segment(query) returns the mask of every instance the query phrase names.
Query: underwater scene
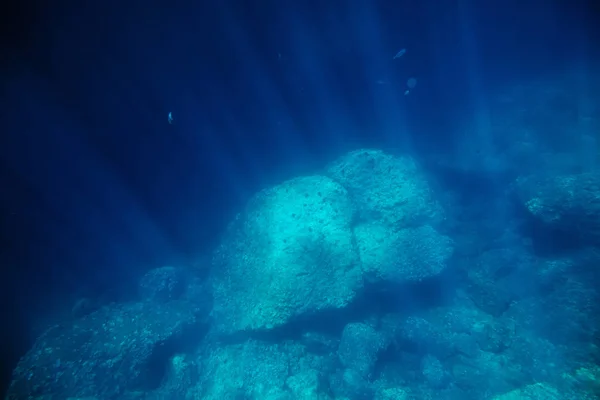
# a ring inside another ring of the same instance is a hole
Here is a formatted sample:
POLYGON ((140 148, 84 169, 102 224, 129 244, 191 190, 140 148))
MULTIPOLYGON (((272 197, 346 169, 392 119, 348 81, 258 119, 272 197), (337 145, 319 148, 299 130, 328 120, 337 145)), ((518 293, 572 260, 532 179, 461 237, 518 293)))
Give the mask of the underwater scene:
POLYGON ((600 20, 593 2, 372 0, 326 1, 110 2, 27 6, 3 18, 5 31, 16 37, 2 66, 3 133, 0 138, 1 236, 0 399, 25 400, 600 400, 600 40, 600 20))

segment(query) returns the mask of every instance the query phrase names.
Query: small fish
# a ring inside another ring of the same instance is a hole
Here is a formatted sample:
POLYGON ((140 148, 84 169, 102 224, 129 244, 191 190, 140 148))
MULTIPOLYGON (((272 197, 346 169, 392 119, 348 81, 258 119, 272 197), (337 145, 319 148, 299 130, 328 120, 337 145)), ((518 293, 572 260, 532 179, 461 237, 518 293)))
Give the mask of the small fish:
POLYGON ((417 84, 417 79, 413 77, 412 77, 407 80, 407 86, 409 89, 413 89, 417 84))
POLYGON ((407 49, 403 48, 401 50, 397 52, 395 56, 394 55, 393 59, 397 59, 402 57, 406 52, 406 50, 407 49))
POLYGON ((413 77, 412 77, 407 80, 407 87, 408 87, 404 93, 404 95, 408 95, 409 94, 411 90, 415 88, 417 84, 417 79, 413 77))
POLYGON ((168 122, 169 124, 173 124, 174 120, 172 113, 173 112, 169 112, 168 115, 168 122))

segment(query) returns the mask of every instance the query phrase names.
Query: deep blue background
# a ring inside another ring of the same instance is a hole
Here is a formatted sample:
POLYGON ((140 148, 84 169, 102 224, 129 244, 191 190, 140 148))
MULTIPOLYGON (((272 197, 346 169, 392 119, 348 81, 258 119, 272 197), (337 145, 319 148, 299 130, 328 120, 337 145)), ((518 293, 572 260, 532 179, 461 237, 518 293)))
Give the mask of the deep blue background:
POLYGON ((539 77, 579 60, 592 60, 597 47, 597 11, 593 2, 365 0, 347 1, 109 1, 97 2, 58 1, 48 5, 26 2, 2 6, 2 54, 0 166, 1 310, 2 381, 6 380, 15 360, 29 345, 32 321, 71 295, 123 297, 141 271, 167 263, 190 263, 214 244, 236 208, 261 187, 319 167, 344 151, 366 146, 408 147, 415 154, 459 151, 453 129, 459 122, 456 116, 482 106, 489 91, 522 79, 539 77), (419 83, 410 97, 402 95, 405 80, 414 75, 419 83), (400 61, 391 58, 401 47, 409 51, 400 61), (173 112, 175 124, 168 124, 167 113, 173 112))

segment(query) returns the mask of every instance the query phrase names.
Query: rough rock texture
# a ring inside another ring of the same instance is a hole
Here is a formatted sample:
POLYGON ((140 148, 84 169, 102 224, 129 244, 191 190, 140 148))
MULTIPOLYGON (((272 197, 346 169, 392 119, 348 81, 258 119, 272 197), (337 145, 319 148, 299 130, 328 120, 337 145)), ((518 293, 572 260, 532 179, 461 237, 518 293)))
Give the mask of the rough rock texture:
POLYGON ((322 176, 310 176, 290 180, 278 186, 260 192, 252 199, 245 212, 233 222, 215 256, 213 281, 214 303, 213 314, 218 331, 227 332, 269 329, 284 325, 295 317, 344 307, 351 302, 362 285, 361 270, 351 227, 354 216, 354 209, 346 190, 333 180, 322 176))
POLYGON ((537 383, 535 384, 529 385, 523 388, 517 389, 501 395, 494 397, 494 400, 558 400, 564 398, 558 390, 546 384, 537 383))
POLYGON ((453 251, 451 239, 436 232, 432 225, 441 218, 441 208, 431 197, 431 192, 420 170, 410 158, 399 158, 374 150, 361 150, 348 154, 330 165, 325 172, 331 177, 313 176, 297 178, 258 193, 230 226, 214 258, 213 286, 215 305, 213 309, 217 330, 223 333, 246 331, 267 330, 283 326, 297 318, 310 316, 320 312, 337 310, 348 306, 363 289, 363 282, 399 284, 418 281, 437 275, 444 270, 453 251))
POLYGON ((422 373, 423 377, 430 387, 437 388, 445 386, 447 378, 447 373, 444 368, 441 362, 436 358, 430 355, 428 355, 422 359, 422 373))
POLYGON ((441 209, 432 197, 432 193, 422 172, 411 158, 393 156, 378 150, 363 149, 351 152, 330 164, 326 169, 326 174, 339 183, 347 189, 357 209, 361 221, 375 221, 395 229, 418 226, 437 220, 443 217, 441 209))
POLYGON ((13 379, 7 395, 7 400, 32 398, 50 400, 61 400, 71 397, 95 397, 103 399, 121 398, 130 392, 140 390, 151 390, 160 384, 162 367, 168 363, 168 358, 190 338, 201 339, 202 319, 193 305, 187 302, 172 302, 167 305, 145 302, 103 308, 69 324, 55 326, 49 329, 37 339, 33 347, 20 361, 13 373, 13 379))
POLYGON ((419 281, 439 274, 444 270, 453 251, 452 242, 449 238, 440 234, 430 226, 395 230, 378 223, 366 223, 355 227, 355 234, 366 281, 373 283, 392 283, 396 284, 419 281))
POLYGON ((271 344, 250 340, 242 344, 228 345, 206 349, 200 367, 201 379, 190 391, 187 398, 211 400, 257 399, 274 400, 331 400, 324 392, 319 373, 326 370, 326 359, 309 354, 302 346, 293 343, 279 344, 271 344))
POLYGON ((576 235, 580 238, 597 242, 600 238, 600 171, 579 174, 546 176, 542 177, 534 176, 519 178, 516 183, 516 191, 519 199, 529 213, 540 222, 550 228, 576 235))
POLYGON ((164 302, 180 298, 186 289, 186 271, 182 268, 167 266, 156 268, 149 271, 142 277, 139 286, 139 292, 141 297, 145 300, 152 300, 160 302, 164 302))
MULTIPOLYGON (((507 189, 502 185, 483 196, 470 197, 481 185, 462 186, 460 197, 452 194, 458 205, 442 226, 436 224, 441 214, 420 171, 409 158, 389 156, 379 151, 363 150, 348 154, 330 166, 326 175, 297 178, 257 194, 231 225, 213 258, 210 280, 204 261, 184 272, 165 267, 148 272, 139 287, 144 303, 105 307, 97 311, 83 306, 78 320, 54 327, 44 333, 17 366, 8 399, 65 400, 152 400, 175 399, 263 400, 554 399, 583 400, 600 399, 598 270, 600 254, 596 245, 542 257, 531 239, 521 234, 521 218, 511 219, 511 204, 503 197, 494 208, 496 194, 507 189), (442 232, 465 244, 446 267, 454 244, 442 232), (210 306, 215 329, 205 336, 208 326, 203 322, 210 306), (210 298, 214 289, 216 300, 214 308, 210 298)), ((562 201, 554 205, 549 198, 557 183, 522 185, 520 194, 538 215, 542 231, 549 227, 594 239, 594 196, 564 177, 559 186, 578 189, 564 192, 562 201)))
POLYGON ((362 377, 366 378, 370 377, 380 352, 388 346, 389 342, 386 337, 367 324, 361 323, 349 323, 344 329, 342 335, 338 353, 341 363, 345 367, 359 373, 362 377))
POLYGON ((381 388, 375 393, 374 400, 408 400, 410 399, 409 395, 407 391, 401 388, 397 387, 390 388, 381 388))
POLYGON ((467 290, 470 298, 478 308, 494 316, 499 317, 510 307, 511 303, 530 294, 537 279, 528 267, 532 262, 531 257, 524 251, 518 251, 511 249, 499 248, 485 251, 471 258, 472 262, 467 272, 468 282, 467 290))

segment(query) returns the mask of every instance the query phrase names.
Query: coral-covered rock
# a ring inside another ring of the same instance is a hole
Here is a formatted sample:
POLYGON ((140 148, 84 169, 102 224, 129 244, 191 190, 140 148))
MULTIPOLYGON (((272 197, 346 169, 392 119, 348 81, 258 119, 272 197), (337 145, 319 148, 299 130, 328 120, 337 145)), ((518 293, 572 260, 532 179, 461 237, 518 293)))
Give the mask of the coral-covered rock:
POLYGON ((327 176, 312 176, 296 178, 258 193, 230 226, 214 258, 213 279, 214 303, 213 314, 218 330, 225 333, 244 331, 268 330, 285 325, 296 319, 322 312, 342 309, 349 305, 363 289, 363 282, 399 284, 418 281, 441 274, 453 251, 452 241, 435 230, 434 225, 441 216, 441 209, 433 197, 423 174, 410 158, 399 158, 374 150, 361 150, 347 154, 326 168, 327 176))
POLYGON ((139 288, 139 293, 142 298, 161 302, 165 302, 179 298, 183 293, 186 287, 186 275, 184 269, 170 266, 156 268, 149 271, 144 275, 140 281, 139 288))
POLYGON ((213 314, 217 328, 223 332, 271 329, 285 324, 297 317, 345 307, 353 300, 362 286, 362 273, 351 227, 354 216, 354 208, 345 188, 329 178, 321 176, 310 176, 291 180, 259 193, 252 199, 245 212, 237 217, 231 226, 215 256, 213 281, 214 301, 213 314))
POLYGON ((494 400, 524 400, 522 399, 531 400, 557 400, 565 398, 557 389, 547 384, 535 383, 522 388, 513 390, 507 393, 494 397, 494 400))
POLYGON ((600 172, 591 172, 586 173, 569 175, 533 176, 519 178, 516 183, 516 192, 525 209, 537 220, 552 229, 562 231, 587 242, 600 240, 600 172))
POLYGON ((396 230, 377 223, 365 223, 357 226, 354 230, 366 281, 373 283, 397 283, 416 282, 440 274, 446 267, 453 250, 451 239, 438 233, 430 226, 426 226, 396 230))
POLYGON ((393 228, 398 229, 426 224, 431 224, 443 217, 439 204, 433 199, 432 192, 423 173, 414 160, 408 157, 396 157, 379 150, 364 149, 351 152, 330 164, 326 169, 326 174, 346 188, 353 200, 361 220, 368 221, 375 221, 393 228))
POLYGON ((322 390, 318 373, 308 360, 310 359, 302 347, 295 344, 280 345, 249 340, 242 344, 225 345, 208 349, 203 355, 200 367, 202 372, 200 382, 189 390, 187 398, 212 400, 233 399, 306 400, 330 400, 322 390))
POLYGON ((350 323, 344 328, 340 344, 338 351, 338 355, 343 366, 358 372, 363 378, 369 378, 377 360, 379 353, 388 346, 388 339, 382 334, 378 332, 372 327, 363 323, 350 323))
POLYGON ((31 398, 53 400, 65 399, 71 397, 123 398, 127 393, 139 390, 151 390, 160 384, 160 372, 168 363, 168 359, 180 347, 186 344, 186 338, 192 337, 201 340, 203 316, 198 315, 195 308, 186 302, 171 302, 168 306, 147 302, 142 302, 103 308, 69 324, 59 325, 50 328, 37 339, 34 345, 20 361, 13 372, 12 382, 8 391, 7 400, 31 398))

